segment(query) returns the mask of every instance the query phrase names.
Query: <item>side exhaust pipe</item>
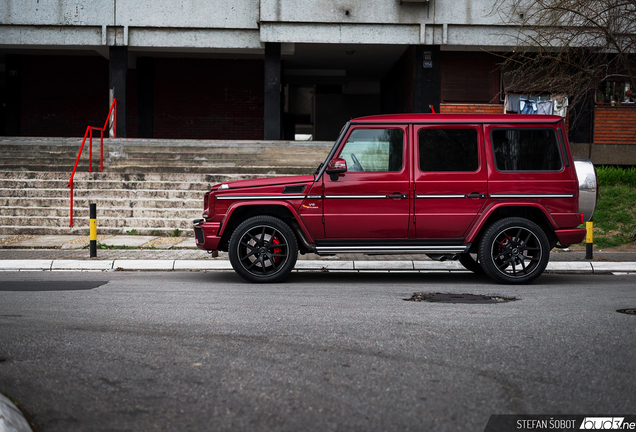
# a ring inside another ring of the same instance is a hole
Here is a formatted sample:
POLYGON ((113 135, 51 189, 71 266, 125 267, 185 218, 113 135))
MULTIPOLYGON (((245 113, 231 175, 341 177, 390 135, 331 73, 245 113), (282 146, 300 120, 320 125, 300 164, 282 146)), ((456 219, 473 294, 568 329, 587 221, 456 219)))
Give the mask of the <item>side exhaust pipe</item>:
POLYGON ((310 245, 297 222, 293 221, 291 225, 293 230, 303 247, 305 249, 309 252, 315 251, 314 250, 314 248, 310 245))

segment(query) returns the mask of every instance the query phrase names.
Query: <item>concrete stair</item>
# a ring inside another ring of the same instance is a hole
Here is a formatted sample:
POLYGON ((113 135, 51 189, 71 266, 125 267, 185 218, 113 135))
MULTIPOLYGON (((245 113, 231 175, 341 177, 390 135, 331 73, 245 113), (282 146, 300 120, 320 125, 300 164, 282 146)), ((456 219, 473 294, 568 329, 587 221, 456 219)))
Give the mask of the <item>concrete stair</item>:
POLYGON ((104 171, 99 173, 99 139, 93 142, 93 172, 88 172, 88 141, 85 146, 74 180, 74 227, 69 227, 70 207, 70 191, 68 181, 81 143, 81 139, 39 138, 2 138, 0 144, 0 234, 88 234, 88 219, 89 203, 97 203, 98 230, 99 234, 112 234, 135 230, 140 234, 172 234, 178 228, 182 235, 191 235, 191 221, 202 214, 203 195, 211 185, 226 181, 267 176, 311 174, 327 155, 333 143, 319 142, 239 141, 181 141, 128 139, 104 140, 104 171))

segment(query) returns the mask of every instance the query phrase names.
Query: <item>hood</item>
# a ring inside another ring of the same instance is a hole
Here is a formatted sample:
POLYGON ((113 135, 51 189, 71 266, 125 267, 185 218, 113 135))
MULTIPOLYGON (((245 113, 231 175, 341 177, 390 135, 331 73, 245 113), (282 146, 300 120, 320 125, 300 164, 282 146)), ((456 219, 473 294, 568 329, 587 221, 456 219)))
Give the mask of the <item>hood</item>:
POLYGON ((272 177, 231 181, 225 182, 212 186, 212 190, 218 189, 221 184, 226 184, 229 186, 229 190, 236 189, 256 187, 293 184, 302 183, 309 183, 314 182, 315 175, 306 175, 302 176, 272 177))

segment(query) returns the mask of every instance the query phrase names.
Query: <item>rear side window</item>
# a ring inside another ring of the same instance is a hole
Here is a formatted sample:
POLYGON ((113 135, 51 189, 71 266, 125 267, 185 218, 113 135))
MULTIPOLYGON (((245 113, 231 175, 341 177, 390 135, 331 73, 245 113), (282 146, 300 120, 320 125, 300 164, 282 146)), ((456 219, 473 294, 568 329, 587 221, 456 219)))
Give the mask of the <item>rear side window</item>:
POLYGON ((551 129, 535 129, 526 128, 522 129, 494 129, 491 133, 495 162, 498 171, 560 171, 563 167, 555 131, 551 129))
POLYGON ((347 163, 348 172, 397 172, 402 170, 403 162, 403 131, 400 129, 356 129, 350 135, 339 157, 345 159, 347 163))
POLYGON ((418 131, 419 145, 419 162, 420 170, 424 172, 472 172, 477 171, 479 166, 478 149, 478 142, 477 131, 474 129, 433 129, 425 128, 418 131))

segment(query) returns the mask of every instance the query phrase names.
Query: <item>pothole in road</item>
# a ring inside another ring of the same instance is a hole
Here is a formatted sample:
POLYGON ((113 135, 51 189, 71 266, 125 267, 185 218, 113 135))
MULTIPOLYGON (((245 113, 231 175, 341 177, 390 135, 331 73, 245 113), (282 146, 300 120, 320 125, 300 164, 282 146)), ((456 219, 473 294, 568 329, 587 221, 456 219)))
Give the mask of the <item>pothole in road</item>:
POLYGON ((615 310, 619 313, 632 315, 636 315, 636 308, 630 308, 628 309, 621 309, 615 310))
POLYGON ((425 302, 446 303, 468 303, 473 304, 496 303, 503 303, 518 300, 513 297, 493 296, 483 295, 465 294, 443 293, 414 293, 411 298, 403 299, 407 301, 425 302))

